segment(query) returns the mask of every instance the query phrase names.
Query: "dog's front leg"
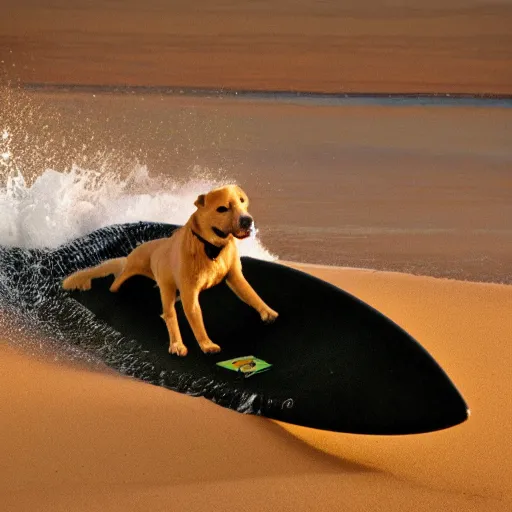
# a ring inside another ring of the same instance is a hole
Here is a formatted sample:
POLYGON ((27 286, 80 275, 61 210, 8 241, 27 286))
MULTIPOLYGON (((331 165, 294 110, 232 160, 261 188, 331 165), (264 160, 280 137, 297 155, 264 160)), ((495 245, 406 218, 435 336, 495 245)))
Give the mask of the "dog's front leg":
POLYGON ((240 268, 234 268, 229 273, 226 281, 231 290, 243 301, 258 311, 262 320, 266 323, 273 323, 278 316, 278 313, 269 307, 258 295, 244 277, 240 268))
POLYGON ((159 285, 163 311, 162 317, 166 324, 168 331, 170 340, 169 347, 169 353, 178 355, 179 356, 186 356, 188 352, 187 348, 183 343, 180 331, 175 307, 176 293, 176 285, 172 282, 161 282, 159 285))
POLYGON ((181 289, 181 295, 184 312, 201 349, 205 353, 215 353, 221 350, 220 346, 211 341, 208 336, 205 329, 201 310, 198 297, 199 297, 199 293, 196 289, 190 290, 185 290, 181 289))

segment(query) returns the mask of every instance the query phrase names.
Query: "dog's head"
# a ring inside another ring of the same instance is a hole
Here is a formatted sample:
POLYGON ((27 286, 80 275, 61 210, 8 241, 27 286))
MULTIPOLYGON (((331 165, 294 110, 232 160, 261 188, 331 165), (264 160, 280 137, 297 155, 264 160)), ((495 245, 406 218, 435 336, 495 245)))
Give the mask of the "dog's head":
POLYGON ((194 218, 201 235, 208 240, 218 245, 224 243, 233 236, 238 239, 247 238, 251 233, 253 226, 253 219, 248 212, 249 201, 248 197, 242 189, 234 184, 211 190, 208 194, 200 194, 194 204, 197 208, 194 218))

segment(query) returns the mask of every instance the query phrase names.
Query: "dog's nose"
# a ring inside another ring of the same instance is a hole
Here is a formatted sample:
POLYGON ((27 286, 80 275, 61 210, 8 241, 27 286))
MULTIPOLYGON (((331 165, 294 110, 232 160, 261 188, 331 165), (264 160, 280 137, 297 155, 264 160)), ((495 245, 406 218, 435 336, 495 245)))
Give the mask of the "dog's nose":
POLYGON ((252 226, 253 222, 253 221, 252 217, 248 216, 241 216, 239 222, 241 228, 244 229, 248 229, 252 226))

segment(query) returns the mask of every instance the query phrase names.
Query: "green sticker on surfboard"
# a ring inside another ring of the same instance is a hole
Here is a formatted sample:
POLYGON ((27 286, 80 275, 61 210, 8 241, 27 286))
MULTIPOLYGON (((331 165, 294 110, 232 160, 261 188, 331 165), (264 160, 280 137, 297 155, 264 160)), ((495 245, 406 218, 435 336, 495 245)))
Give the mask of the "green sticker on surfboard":
POLYGON ((219 366, 243 374, 245 378, 268 370, 272 365, 263 360, 259 359, 254 356, 250 355, 219 362, 216 364, 219 366))

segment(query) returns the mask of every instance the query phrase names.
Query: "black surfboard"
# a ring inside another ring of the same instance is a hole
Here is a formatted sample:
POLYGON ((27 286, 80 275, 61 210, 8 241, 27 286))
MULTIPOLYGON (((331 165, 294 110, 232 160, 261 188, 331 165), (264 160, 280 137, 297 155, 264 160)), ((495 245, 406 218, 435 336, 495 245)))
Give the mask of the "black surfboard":
POLYGON ((92 291, 67 293, 60 289, 60 280, 74 270, 96 264, 102 260, 127 254, 140 242, 169 235, 177 226, 149 223, 140 223, 104 228, 53 251, 26 251, 4 248, 0 254, 0 268, 4 278, 0 294, 36 314, 40 321, 76 345, 99 356, 105 363, 122 373, 185 393, 202 396, 229 408, 304 426, 341 432, 368 434, 407 434, 433 431, 459 424, 468 418, 467 406, 452 382, 424 348, 396 324, 357 298, 321 280, 279 264, 242 257, 244 275, 258 293, 280 315, 274 324, 264 325, 255 311, 240 301, 224 283, 202 293, 200 299, 205 325, 210 338, 222 347, 221 353, 207 356, 200 351, 179 303, 177 308, 181 333, 190 353, 184 358, 168 355, 168 334, 161 315, 160 294, 153 281, 141 276, 130 278, 115 295, 108 290, 113 278, 94 280, 92 291), (253 374, 227 370, 215 363, 244 356, 254 356, 272 365, 267 371, 253 374))

